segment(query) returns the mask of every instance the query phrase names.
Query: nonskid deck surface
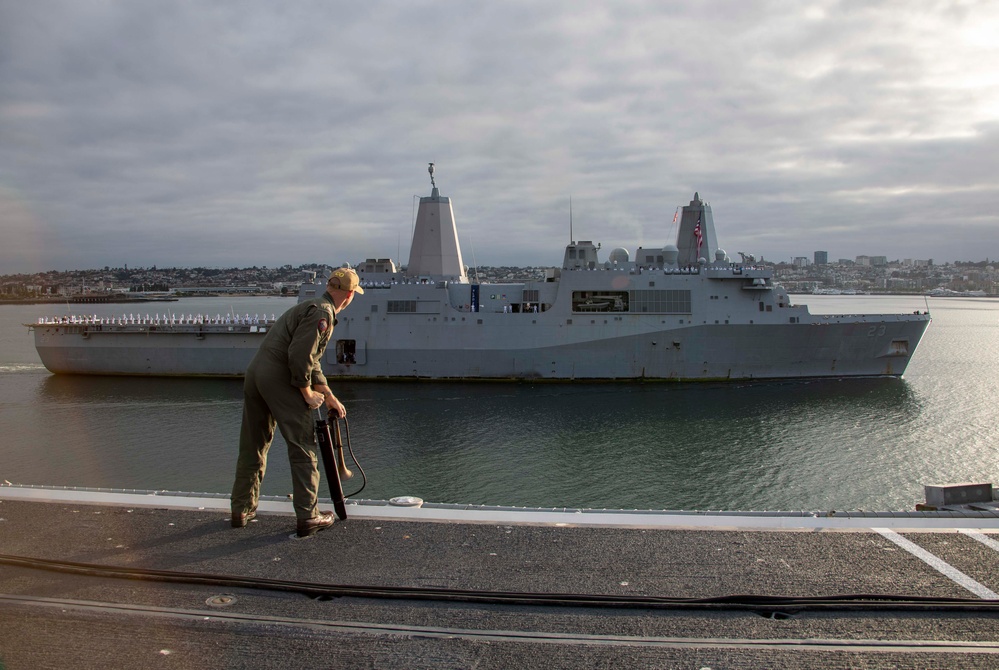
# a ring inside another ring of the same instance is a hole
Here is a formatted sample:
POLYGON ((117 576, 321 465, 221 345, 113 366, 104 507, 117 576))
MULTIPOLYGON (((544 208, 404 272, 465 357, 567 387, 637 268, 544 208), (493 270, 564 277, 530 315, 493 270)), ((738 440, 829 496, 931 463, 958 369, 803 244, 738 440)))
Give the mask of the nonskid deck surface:
POLYGON ((379 667, 568 667, 625 662, 666 667, 993 667, 999 651, 999 521, 994 514, 957 515, 898 513, 900 517, 799 513, 675 513, 491 508, 451 506, 397 507, 372 501, 348 506, 348 519, 310 539, 295 540, 290 504, 280 498, 263 501, 259 517, 244 529, 230 528, 225 497, 0 487, 0 555, 83 565, 68 573, 58 565, 6 564, 0 574, 0 656, 7 667, 47 667, 64 662, 75 667, 139 667, 167 661, 174 667, 285 667, 292 655, 305 667, 357 664, 379 667), (102 572, 105 568, 136 570, 127 579, 102 572), (552 594, 566 597, 553 607, 552 594))

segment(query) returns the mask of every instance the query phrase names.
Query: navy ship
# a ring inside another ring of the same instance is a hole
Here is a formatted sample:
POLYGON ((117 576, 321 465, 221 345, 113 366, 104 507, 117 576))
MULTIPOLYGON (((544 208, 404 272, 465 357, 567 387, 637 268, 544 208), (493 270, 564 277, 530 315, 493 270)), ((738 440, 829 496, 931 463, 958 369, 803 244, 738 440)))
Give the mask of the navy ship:
MULTIPOLYGON (((718 245, 711 207, 696 194, 682 210, 675 242, 659 248, 615 249, 601 262, 599 243, 569 240, 560 266, 548 269, 543 279, 511 283, 480 283, 471 279, 463 261, 450 199, 440 194, 430 164, 431 194, 420 198, 408 265, 399 268, 392 259, 370 258, 354 266, 366 291, 340 317, 323 361, 326 375, 361 379, 692 381, 745 380, 902 375, 931 319, 929 313, 858 315, 812 315, 806 306, 793 304, 784 288, 773 281, 773 271, 744 258, 734 263, 718 245)), ((53 373, 149 376, 241 376, 274 318, 214 318, 189 316, 151 319, 43 318, 31 326, 42 363, 53 373)), ((322 295, 327 277, 320 274, 300 286, 299 300, 322 295)))

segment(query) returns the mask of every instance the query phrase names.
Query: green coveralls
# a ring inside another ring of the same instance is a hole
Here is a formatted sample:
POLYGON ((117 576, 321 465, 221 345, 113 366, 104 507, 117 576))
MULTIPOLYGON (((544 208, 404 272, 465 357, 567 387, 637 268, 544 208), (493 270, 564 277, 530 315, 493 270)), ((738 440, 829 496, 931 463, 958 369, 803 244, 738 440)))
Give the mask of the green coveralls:
POLYGON ((286 311, 271 328, 247 369, 244 381, 244 405, 235 480, 231 496, 231 508, 234 515, 256 510, 266 466, 267 453, 272 443, 276 423, 287 443, 293 487, 293 505, 297 519, 309 519, 318 515, 317 506, 319 475, 316 463, 315 423, 311 412, 299 389, 317 384, 326 385, 327 381, 321 369, 321 359, 336 323, 332 300, 327 292, 322 297, 301 303, 286 311))

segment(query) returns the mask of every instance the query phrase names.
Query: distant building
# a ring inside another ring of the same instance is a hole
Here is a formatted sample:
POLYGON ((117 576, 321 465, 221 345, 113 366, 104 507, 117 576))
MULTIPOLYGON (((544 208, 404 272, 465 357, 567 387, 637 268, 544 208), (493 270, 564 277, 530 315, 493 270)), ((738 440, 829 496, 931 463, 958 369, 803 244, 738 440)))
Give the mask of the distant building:
POLYGON ((856 257, 856 264, 859 266, 874 267, 882 267, 888 264, 886 256, 870 256, 862 255, 856 257))
POLYGON ((828 262, 828 251, 814 251, 814 265, 826 265, 828 262))
POLYGON ((807 257, 795 257, 792 262, 794 266, 799 268, 808 266, 809 262, 807 257))

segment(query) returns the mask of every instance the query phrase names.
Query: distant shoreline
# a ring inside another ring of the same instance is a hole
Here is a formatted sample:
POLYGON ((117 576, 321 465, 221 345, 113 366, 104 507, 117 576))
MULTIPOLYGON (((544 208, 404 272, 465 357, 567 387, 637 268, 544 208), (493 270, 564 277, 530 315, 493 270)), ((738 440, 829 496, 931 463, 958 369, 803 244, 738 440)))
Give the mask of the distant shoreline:
POLYGON ((0 298, 0 305, 63 304, 76 305, 99 304, 122 304, 164 302, 176 302, 182 299, 192 298, 232 297, 236 295, 240 297, 290 297, 271 293, 242 293, 238 294, 216 293, 205 293, 201 294, 188 294, 165 297, 135 297, 115 299, 83 300, 64 297, 56 298, 38 298, 10 299, 0 298))
POLYGON ((174 302, 180 299, 176 297, 169 298, 139 298, 119 299, 97 300, 76 300, 64 298, 36 298, 20 300, 10 300, 0 299, 0 304, 28 305, 31 304, 65 304, 76 305, 99 304, 125 304, 159 302, 174 302))

